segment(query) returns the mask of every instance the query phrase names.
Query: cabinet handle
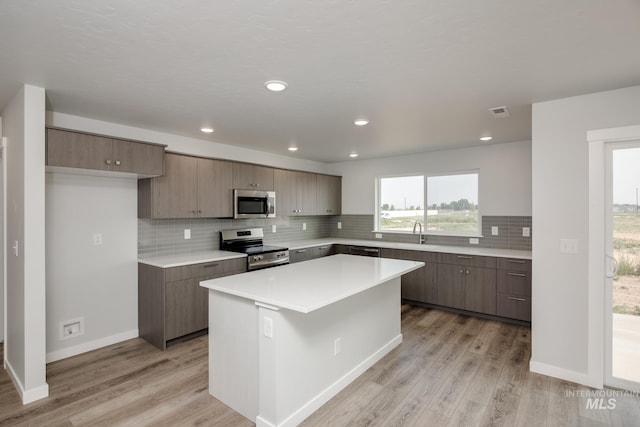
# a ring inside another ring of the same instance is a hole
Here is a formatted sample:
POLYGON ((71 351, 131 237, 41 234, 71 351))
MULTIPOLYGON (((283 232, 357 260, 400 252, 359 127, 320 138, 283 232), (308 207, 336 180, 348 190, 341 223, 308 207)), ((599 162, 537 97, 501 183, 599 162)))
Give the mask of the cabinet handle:
POLYGON ((219 263, 216 263, 212 264, 204 265, 203 268, 214 268, 219 266, 219 263))
POLYGON ((470 256, 457 255, 457 258, 462 259, 474 259, 472 258, 474 257, 470 256))
POLYGON ((379 249, 365 248, 364 250, 365 252, 374 253, 378 253, 379 251, 379 249))
POLYGON ((510 296, 508 296, 507 299, 522 302, 526 302, 527 300, 526 298, 522 298, 510 296))
POLYGON ((199 215, 200 214, 202 213, 202 210, 199 210, 197 211, 199 215))
POLYGON ((470 271, 468 270, 466 270, 466 274, 470 274, 470 271))
POLYGON ((320 247, 317 249, 322 250, 327 249, 326 245, 325 247, 320 247))
POLYGON ((305 253, 308 251, 305 249, 301 250, 297 250, 296 253, 305 253))
POLYGON ((522 273, 516 273, 508 272, 507 274, 512 276, 525 277, 526 277, 526 274, 522 273))
POLYGON ((192 214, 196 214, 196 211, 194 210, 191 211, 192 214))
POLYGON ((116 160, 115 163, 116 166, 120 166, 121 165, 121 161, 120 160, 116 160))
POLYGON ((508 263, 523 264, 525 264, 525 261, 523 260, 507 260, 508 263))
POLYGON ((105 164, 107 165, 111 165, 112 161, 111 163, 111 160, 105 160, 105 164))

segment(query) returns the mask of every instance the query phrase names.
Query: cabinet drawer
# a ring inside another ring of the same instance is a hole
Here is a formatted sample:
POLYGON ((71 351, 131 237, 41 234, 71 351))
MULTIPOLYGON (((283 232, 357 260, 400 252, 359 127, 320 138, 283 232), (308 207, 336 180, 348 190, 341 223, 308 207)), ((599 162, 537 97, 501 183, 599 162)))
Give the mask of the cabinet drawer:
POLYGON ((246 271, 246 258, 235 259, 196 264, 170 268, 166 269, 165 274, 165 281, 170 282, 205 276, 214 278, 241 273, 246 271))
POLYGON ((496 258, 494 257, 481 256, 471 255, 455 254, 443 253, 438 253, 438 263, 449 264, 479 267, 496 268, 496 258))
POLYGON ((497 288, 498 292, 510 294, 531 296, 531 272, 524 272, 508 270, 498 270, 497 277, 497 288))
POLYGON ((531 321, 531 304, 530 297, 521 295, 517 295, 501 293, 497 293, 497 315, 503 317, 526 321, 531 321))
POLYGON ((498 258, 497 263, 497 268, 517 272, 526 272, 531 273, 531 260, 518 259, 504 258, 498 258))

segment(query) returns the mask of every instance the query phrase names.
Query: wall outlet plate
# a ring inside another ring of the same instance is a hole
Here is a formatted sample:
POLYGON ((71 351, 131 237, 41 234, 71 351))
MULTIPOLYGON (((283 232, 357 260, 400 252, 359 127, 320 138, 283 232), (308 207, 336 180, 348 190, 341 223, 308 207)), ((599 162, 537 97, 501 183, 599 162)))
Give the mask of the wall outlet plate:
POLYGON ((470 244, 479 244, 479 239, 477 238, 470 238, 469 241, 470 244))
POLYGON ((189 229, 184 229, 184 239, 186 240, 191 239, 191 230, 189 229))
POLYGON ((93 236, 93 245, 97 246, 103 244, 103 237, 102 233, 94 233, 93 236))
POLYGON ((494 235, 499 235, 499 227, 497 226, 492 226, 491 229, 491 234, 494 235))
POLYGON ((302 229, 303 231, 307 229, 307 224, 305 223, 302 224, 302 229))
POLYGON ((342 229, 342 222, 338 221, 340 222, 337 222, 337 228, 338 230, 342 229))
POLYGON ((276 224, 273 224, 272 227, 272 233, 276 233, 277 229, 276 224))
POLYGON ((375 238, 378 239, 382 239, 382 234, 380 233, 375 233, 375 238))
POLYGON ((522 236, 525 237, 530 237, 530 228, 528 227, 523 227, 522 230, 522 236))

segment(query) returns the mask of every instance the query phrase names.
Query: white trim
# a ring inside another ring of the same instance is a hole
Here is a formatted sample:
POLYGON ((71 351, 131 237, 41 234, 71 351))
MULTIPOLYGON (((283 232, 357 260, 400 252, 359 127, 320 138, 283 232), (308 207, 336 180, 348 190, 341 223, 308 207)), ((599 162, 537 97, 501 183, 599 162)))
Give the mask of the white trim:
POLYGON ((23 405, 39 400, 43 398, 48 397, 49 393, 49 387, 46 382, 42 385, 33 389, 25 390, 23 385, 20 381, 9 361, 10 360, 5 359, 5 367, 9 376, 14 384, 15 388, 20 396, 23 405))
POLYGON ((132 330, 105 337, 99 339, 63 349, 47 353, 46 362, 49 363, 84 353, 133 338, 137 338, 139 335, 138 329, 132 330))
MULTIPOLYGON (((397 346, 401 344, 403 338, 402 334, 400 334, 384 345, 370 356, 320 393, 280 423, 277 427, 297 426, 314 412, 336 395, 397 346)), ((277 426, 258 415, 256 418, 256 427, 275 427, 277 426)))
POLYGON ((587 131, 586 140, 589 145, 589 221, 588 258, 589 262, 588 275, 588 308, 587 335, 588 339, 587 352, 587 381, 583 383, 595 388, 603 388, 605 375, 605 307, 603 301, 605 290, 605 262, 604 258, 605 246, 605 148, 605 143, 630 141, 640 139, 640 125, 587 131))
POLYGON ((530 360, 529 368, 531 372, 553 377, 580 384, 587 384, 588 375, 582 372, 575 371, 557 367, 557 366, 531 361, 530 360))

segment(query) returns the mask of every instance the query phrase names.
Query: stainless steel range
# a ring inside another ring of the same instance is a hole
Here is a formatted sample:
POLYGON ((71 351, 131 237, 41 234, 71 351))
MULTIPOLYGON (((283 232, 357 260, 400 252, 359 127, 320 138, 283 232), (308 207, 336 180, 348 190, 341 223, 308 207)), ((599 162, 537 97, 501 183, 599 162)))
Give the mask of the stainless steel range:
POLYGON ((259 228, 245 229, 222 230, 220 249, 223 250, 244 253, 248 255, 247 260, 248 271, 261 269, 289 263, 289 253, 288 248, 272 246, 267 246, 263 244, 263 231, 260 227, 259 228))

